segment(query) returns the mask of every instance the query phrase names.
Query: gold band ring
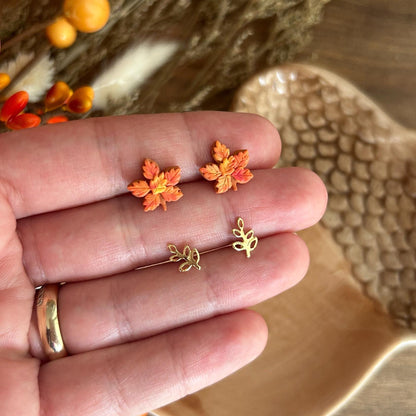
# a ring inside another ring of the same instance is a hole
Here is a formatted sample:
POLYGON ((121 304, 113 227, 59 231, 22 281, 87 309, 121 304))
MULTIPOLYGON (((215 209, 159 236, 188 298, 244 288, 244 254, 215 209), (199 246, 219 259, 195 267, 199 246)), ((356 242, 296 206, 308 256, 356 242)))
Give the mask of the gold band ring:
POLYGON ((37 290, 36 303, 38 327, 41 339, 43 349, 49 360, 54 360, 66 356, 67 354, 61 334, 59 325, 57 299, 58 298, 59 284, 47 284, 37 290))

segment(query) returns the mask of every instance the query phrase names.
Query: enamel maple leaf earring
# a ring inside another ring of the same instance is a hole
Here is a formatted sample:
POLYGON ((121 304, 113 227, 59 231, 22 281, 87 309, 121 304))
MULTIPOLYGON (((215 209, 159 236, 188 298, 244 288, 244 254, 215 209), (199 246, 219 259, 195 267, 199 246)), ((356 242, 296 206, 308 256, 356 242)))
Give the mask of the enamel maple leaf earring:
POLYGON ((211 153, 215 163, 209 163, 200 168, 200 172, 205 179, 209 181, 216 181, 215 189, 217 194, 226 193, 231 187, 235 191, 237 191, 237 184, 244 184, 250 181, 254 177, 250 170, 246 168, 249 160, 249 155, 247 150, 240 150, 236 151, 231 155, 229 149, 218 140, 213 145, 211 153))
POLYGON ((144 197, 143 205, 145 213, 146 212, 155 210, 160 204, 165 212, 167 209, 166 203, 179 200, 184 195, 176 185, 179 183, 181 171, 179 167, 170 167, 161 172, 157 163, 150 159, 145 159, 144 163, 142 167, 143 175, 147 180, 136 180, 130 183, 127 188, 134 196, 140 198, 144 197))

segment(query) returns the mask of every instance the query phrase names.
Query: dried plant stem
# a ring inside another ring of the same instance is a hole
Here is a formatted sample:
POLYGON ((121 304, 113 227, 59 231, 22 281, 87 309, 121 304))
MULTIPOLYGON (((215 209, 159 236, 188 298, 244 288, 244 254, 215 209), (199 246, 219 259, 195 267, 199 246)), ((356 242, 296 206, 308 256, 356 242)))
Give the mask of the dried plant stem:
POLYGON ((119 22, 118 21, 132 13, 135 9, 143 3, 146 1, 144 0, 131 0, 124 6, 120 8, 120 9, 117 13, 113 13, 110 19, 101 31, 101 33, 105 33, 110 31, 115 24, 119 22))
MULTIPOLYGON (((110 19, 105 26, 98 32, 102 35, 110 32, 113 27, 122 19, 131 13, 138 7, 146 0, 131 0, 124 6, 119 10, 111 15, 110 19)), ((78 59, 81 55, 85 53, 89 47, 88 42, 76 44, 66 55, 62 60, 57 68, 57 72, 59 72, 71 64, 78 59)))
POLYGON ((13 89, 14 85, 22 79, 33 67, 36 64, 48 54, 51 48, 51 45, 45 45, 37 55, 35 55, 33 59, 29 61, 11 81, 9 85, 2 91, 1 96, 1 100, 8 96, 9 92, 13 89))
MULTIPOLYGON (((174 56, 164 67, 157 78, 152 82, 152 88, 147 90, 147 94, 143 94, 140 98, 141 102, 147 105, 153 106, 155 101, 163 89, 162 86, 169 80, 168 74, 173 73, 182 60, 184 47, 182 47, 174 56)), ((183 35, 183 39, 189 39, 198 21, 197 17, 199 13, 202 8, 201 5, 199 7, 193 15, 188 23, 188 27, 186 31, 183 35)))
MULTIPOLYGON (((242 25, 235 24, 235 30, 230 30, 221 40, 222 47, 219 50, 217 54, 213 56, 211 60, 205 63, 204 67, 197 75, 189 86, 185 94, 186 96, 195 89, 199 85, 206 85, 205 79, 207 75, 212 73, 212 69, 215 65, 218 62, 222 59, 227 52, 231 43, 232 45, 232 40, 236 38, 242 29, 242 25)), ((252 7, 253 1, 249 1, 244 7, 241 13, 242 16, 245 16, 250 8, 252 7)))
POLYGON ((55 19, 54 17, 54 19, 34 25, 28 29, 17 35, 12 38, 4 43, 1 48, 3 52, 8 49, 16 45, 22 41, 46 29, 46 27, 50 25, 55 19))

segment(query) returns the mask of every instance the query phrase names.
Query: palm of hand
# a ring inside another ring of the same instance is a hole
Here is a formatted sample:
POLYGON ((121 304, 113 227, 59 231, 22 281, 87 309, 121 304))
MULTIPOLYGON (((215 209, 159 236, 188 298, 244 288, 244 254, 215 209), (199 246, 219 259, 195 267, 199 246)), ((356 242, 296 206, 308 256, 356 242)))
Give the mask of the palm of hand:
POLYGON ((326 197, 323 185, 315 175, 300 169, 271 170, 280 148, 277 134, 271 125, 256 116, 220 113, 196 113, 184 115, 159 115, 90 120, 8 134, 0 136, 0 413, 26 416, 83 415, 135 415, 161 406, 219 380, 254 359, 264 347, 267 332, 263 319, 253 312, 241 310, 289 288, 305 274, 308 261, 307 252, 301 240, 291 233, 317 222, 325 209, 326 197), (183 171, 181 188, 185 196, 165 212, 144 213, 137 200, 126 194, 126 184, 136 176, 142 161, 150 155, 163 166, 180 165, 183 171), (250 166, 255 178, 236 192, 216 196, 211 185, 200 178, 198 170, 209 158, 210 145, 219 136, 233 148, 249 148, 251 157, 250 166), (230 243, 230 231, 239 215, 245 217, 261 239, 250 261, 228 248, 202 256, 201 269, 179 274, 174 263, 141 270, 133 270, 139 266, 154 263, 167 258, 166 243, 189 244, 204 250, 230 243), (59 292, 59 311, 62 333, 70 356, 45 364, 32 311, 35 288, 42 283, 67 281, 59 292))

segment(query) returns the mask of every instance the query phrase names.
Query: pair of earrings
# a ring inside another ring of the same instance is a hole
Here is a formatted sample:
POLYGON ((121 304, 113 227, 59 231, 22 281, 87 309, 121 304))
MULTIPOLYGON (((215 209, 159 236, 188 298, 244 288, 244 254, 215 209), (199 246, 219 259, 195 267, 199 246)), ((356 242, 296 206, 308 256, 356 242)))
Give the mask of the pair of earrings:
POLYGON ((168 244, 167 247, 172 254, 167 261, 163 261, 159 263, 140 267, 135 270, 139 270, 172 262, 182 262, 179 267, 179 272, 186 272, 192 269, 201 270, 201 267, 199 263, 201 255, 222 249, 222 248, 231 247, 237 251, 245 251, 246 257, 251 258, 251 252, 257 247, 258 241, 258 237, 254 236, 254 231, 249 229, 248 233, 244 231, 244 220, 239 216, 237 223, 238 228, 232 230, 233 235, 242 241, 237 241, 229 245, 203 252, 199 252, 197 248, 192 248, 188 245, 185 246, 182 252, 177 248, 175 244, 168 244))
MULTIPOLYGON (((144 198, 143 206, 145 212, 152 211, 161 206, 166 212, 167 208, 166 203, 176 201, 183 197, 183 193, 177 185, 180 181, 181 171, 179 167, 171 167, 161 171, 157 163, 150 159, 145 159, 142 169, 145 180, 136 180, 130 183, 127 188, 135 197, 144 198)), ((247 150, 242 150, 236 151, 232 155, 228 147, 217 140, 212 147, 211 153, 215 163, 208 163, 199 169, 202 176, 209 181, 216 181, 215 188, 217 194, 226 193, 230 189, 237 190, 237 184, 244 184, 250 181, 254 176, 247 167, 249 159, 249 155, 247 150)))
MULTIPOLYGON (((145 212, 152 211, 161 206, 165 212, 167 208, 166 203, 177 201, 184 195, 178 186, 180 179, 181 171, 179 167, 171 167, 161 171, 157 163, 150 159, 145 159, 142 169, 145 180, 135 180, 128 185, 128 189, 135 197, 144 198, 143 206, 145 212)), ((245 184, 253 178, 253 174, 247 167, 249 155, 247 150, 237 150, 232 155, 228 147, 217 140, 212 147, 211 154, 215 163, 208 163, 199 169, 202 176, 209 181, 216 181, 215 188, 217 194, 226 193, 230 188, 237 192, 237 184, 245 184)), ((182 262, 179 268, 179 272, 186 272, 192 269, 200 270, 200 255, 207 252, 201 253, 187 244, 181 253, 174 244, 168 244, 168 249, 172 254, 168 261, 157 264, 172 262, 182 262)), ((244 220, 240 216, 237 221, 238 229, 232 229, 233 236, 243 240, 234 242, 231 246, 238 251, 245 251, 247 259, 256 247, 259 239, 254 236, 254 230, 244 232, 244 220)), ((151 266, 145 266, 140 269, 151 266)))

